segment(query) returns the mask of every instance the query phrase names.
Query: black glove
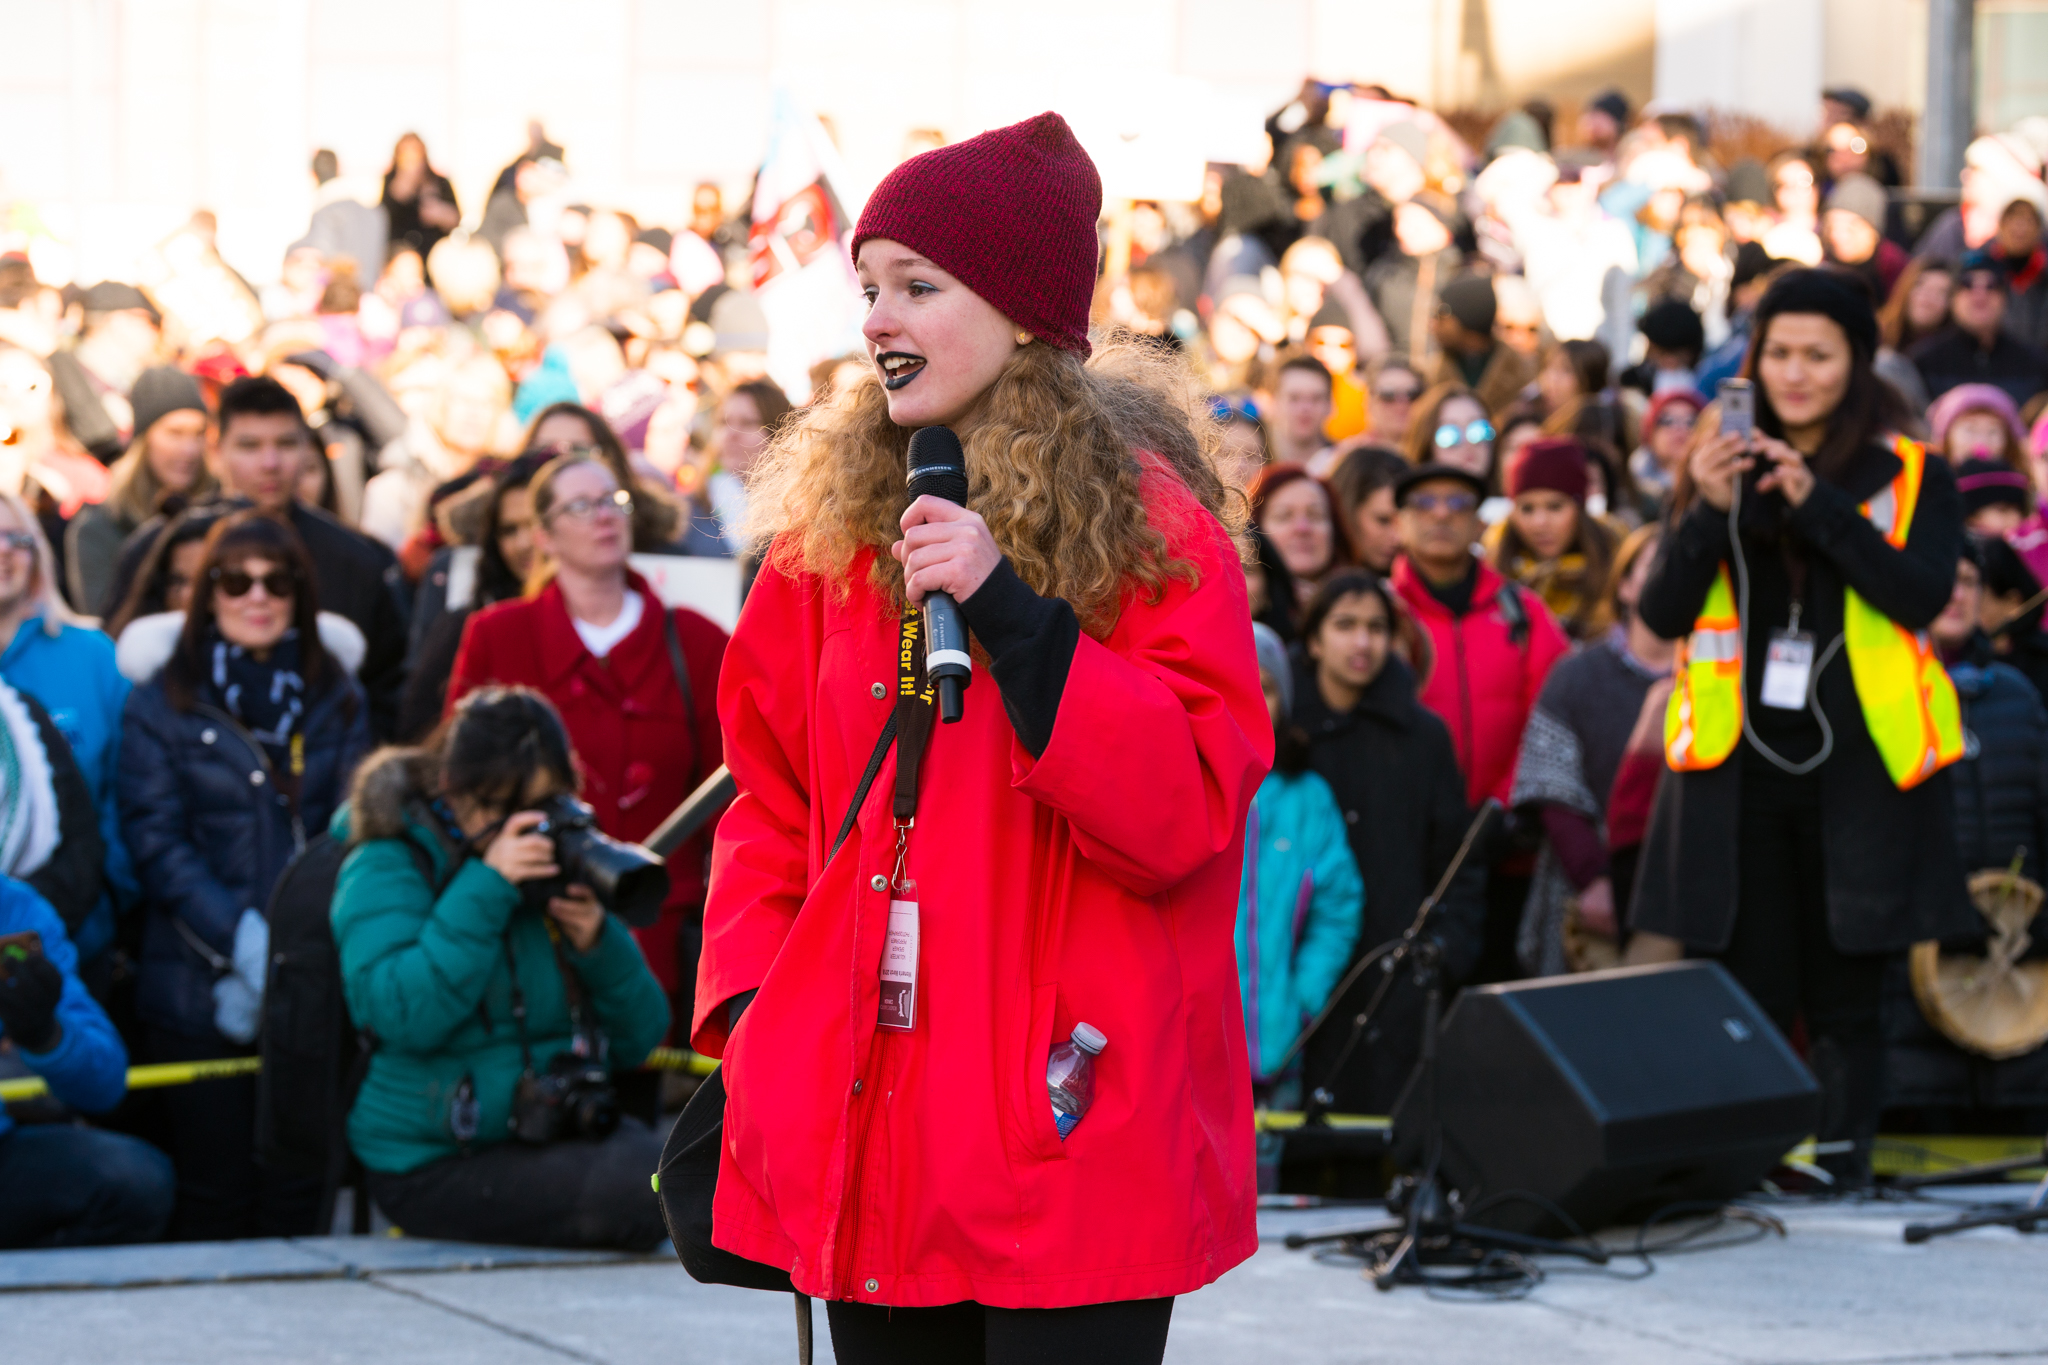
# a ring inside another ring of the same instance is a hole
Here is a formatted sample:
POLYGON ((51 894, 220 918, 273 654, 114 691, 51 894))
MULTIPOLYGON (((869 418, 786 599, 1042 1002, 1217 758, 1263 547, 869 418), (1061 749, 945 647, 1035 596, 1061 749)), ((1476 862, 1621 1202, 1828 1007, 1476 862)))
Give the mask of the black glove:
POLYGON ((59 968, 38 951, 11 962, 11 969, 0 975, 0 1026, 21 1051, 46 1054, 62 1037, 55 1013, 63 991, 64 979, 59 968))

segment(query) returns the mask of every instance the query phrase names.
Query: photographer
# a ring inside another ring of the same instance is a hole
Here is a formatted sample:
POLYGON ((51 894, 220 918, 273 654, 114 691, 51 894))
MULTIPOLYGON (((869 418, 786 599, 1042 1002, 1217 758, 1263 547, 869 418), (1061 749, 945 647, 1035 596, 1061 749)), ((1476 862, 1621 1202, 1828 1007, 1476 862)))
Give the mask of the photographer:
MULTIPOLYGON (((628 562, 643 495, 623 487, 610 465, 597 454, 570 452, 550 461, 531 476, 529 503, 536 563, 529 595, 488 606, 469 618, 446 690, 451 704, 482 685, 529 686, 541 692, 558 712, 572 741, 588 800, 603 831, 617 839, 642 840, 724 759, 714 699, 727 636, 709 620, 687 609, 669 610, 628 562)), ((659 921, 634 933, 658 979, 685 1009, 696 971, 708 833, 690 840, 670 856, 671 890, 659 921)))
POLYGON ((1672 519, 1637 608, 1657 636, 1681 641, 1664 735, 1670 775, 1658 791, 1640 861, 1631 927, 1679 938, 1692 955, 1718 958, 1785 1032, 1802 1018, 1824 1103, 1819 1139, 1853 1141, 1853 1151, 1819 1158, 1845 1184, 1865 1184, 1883 1096, 1882 986, 1886 956, 1919 941, 1976 931, 1956 848, 1948 766, 1965 751, 1956 695, 1925 632, 1949 602, 1963 537, 1961 501, 1947 463, 1901 435, 1897 400, 1872 369, 1878 331, 1868 298, 1834 275, 1801 269, 1780 277, 1758 305, 1746 374, 1755 381, 1754 432, 1722 432, 1721 404, 1704 415, 1673 499, 1672 519))
POLYGON ((651 1249, 666 1237, 647 1179, 658 1163, 663 1135, 619 1114, 603 1072, 638 1065, 669 1026, 666 999, 625 927, 583 885, 549 885, 562 871, 538 806, 574 788, 568 736, 554 707, 530 689, 492 687, 469 694, 424 747, 384 749, 365 763, 333 832, 352 845, 336 884, 332 921, 352 1019, 376 1037, 376 1052, 349 1119, 349 1136, 379 1207, 411 1235, 525 1245, 651 1249))
MULTIPOLYGON (((170 1217, 175 1187, 171 1165, 160 1152, 135 1138, 66 1123, 17 1127, 0 1108, 0 1249, 121 1244, 156 1240, 170 1217)), ((76 975, 76 955, 57 913, 28 884, 0 876, 0 1040, 10 1044, 31 1073, 44 1078, 57 1101, 90 1112, 110 1110, 125 1093, 127 1057, 118 1035, 76 975)))

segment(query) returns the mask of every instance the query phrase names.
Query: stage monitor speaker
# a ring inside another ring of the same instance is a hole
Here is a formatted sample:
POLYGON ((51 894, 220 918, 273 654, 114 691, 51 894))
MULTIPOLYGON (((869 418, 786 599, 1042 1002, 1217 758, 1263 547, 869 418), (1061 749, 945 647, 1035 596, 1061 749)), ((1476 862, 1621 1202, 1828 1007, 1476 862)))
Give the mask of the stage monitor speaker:
MULTIPOLYGON (((1815 1080, 1770 1020, 1718 963, 1690 961, 1467 989, 1446 1013, 1439 1036, 1437 1087, 1443 1141, 1440 1173, 1468 1208, 1509 1192, 1532 1193, 1557 1206, 1588 1231, 1680 1201, 1725 1199, 1753 1189, 1792 1147, 1815 1131, 1821 1102, 1815 1080)), ((1427 1158, 1421 1071, 1395 1110, 1396 1159, 1405 1170, 1418 1170, 1427 1158)), ((1474 1221, 1510 1230, 1560 1234, 1563 1226, 1527 1200, 1492 1202, 1474 1221)))

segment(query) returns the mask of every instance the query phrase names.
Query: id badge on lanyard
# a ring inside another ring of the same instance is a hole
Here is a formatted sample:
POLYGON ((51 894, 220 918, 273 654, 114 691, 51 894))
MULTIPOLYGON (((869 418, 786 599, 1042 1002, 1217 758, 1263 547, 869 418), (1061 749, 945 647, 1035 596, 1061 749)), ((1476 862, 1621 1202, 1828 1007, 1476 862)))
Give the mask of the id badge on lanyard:
POLYGON ((920 950, 920 912, 917 885, 906 873, 907 842, 914 826, 920 765, 931 727, 935 701, 934 687, 924 668, 925 645, 921 615, 912 608, 904 613, 899 634, 897 777, 892 809, 896 836, 894 865, 889 882, 890 903, 879 975, 880 995, 877 1024, 883 1030, 913 1032, 917 1021, 920 950))
POLYGON ((1806 707, 1815 656, 1815 639, 1811 633, 1799 630, 1799 604, 1794 600, 1788 626, 1773 632, 1768 643, 1764 672, 1760 689, 1761 704, 1775 709, 1800 710, 1806 707))

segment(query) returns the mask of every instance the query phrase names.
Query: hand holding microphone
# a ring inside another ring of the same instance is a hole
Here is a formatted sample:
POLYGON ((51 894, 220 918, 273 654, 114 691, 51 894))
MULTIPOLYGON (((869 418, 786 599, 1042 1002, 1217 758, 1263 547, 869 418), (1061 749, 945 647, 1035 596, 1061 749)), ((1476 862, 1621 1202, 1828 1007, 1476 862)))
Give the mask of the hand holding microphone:
POLYGON ((910 440, 908 491, 913 501, 900 521, 905 534, 890 550, 905 569, 906 593, 911 603, 924 605, 927 630, 927 671, 938 684, 940 721, 950 723, 962 718, 962 692, 971 680, 966 629, 956 604, 977 590, 1002 559, 982 518, 962 505, 968 491, 964 454, 955 433, 943 426, 920 429, 910 440))

